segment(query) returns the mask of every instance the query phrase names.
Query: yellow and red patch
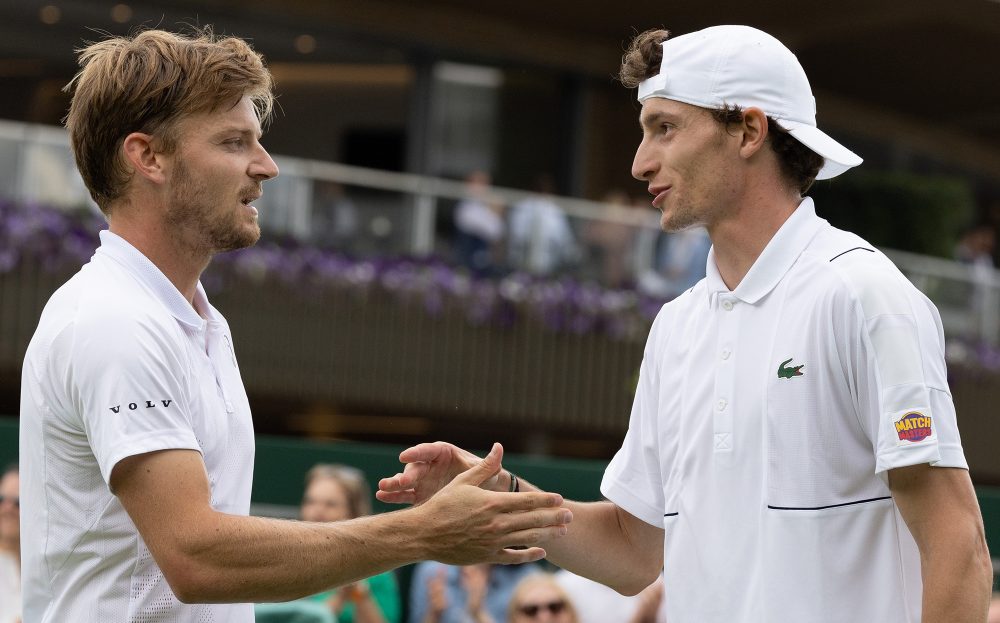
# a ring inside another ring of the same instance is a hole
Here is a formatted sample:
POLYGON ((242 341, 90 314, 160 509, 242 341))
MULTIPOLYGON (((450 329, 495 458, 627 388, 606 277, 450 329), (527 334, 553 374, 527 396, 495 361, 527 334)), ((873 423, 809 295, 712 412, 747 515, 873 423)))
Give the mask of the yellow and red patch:
POLYGON ((932 435, 932 418, 919 412, 908 412, 894 424, 899 440, 903 441, 918 442, 932 435))

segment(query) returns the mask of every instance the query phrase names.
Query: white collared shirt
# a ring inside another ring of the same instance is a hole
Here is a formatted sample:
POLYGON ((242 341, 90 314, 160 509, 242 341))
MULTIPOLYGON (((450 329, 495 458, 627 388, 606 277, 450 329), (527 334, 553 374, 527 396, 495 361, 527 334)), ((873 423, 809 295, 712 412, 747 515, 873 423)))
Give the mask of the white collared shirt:
POLYGON ((133 523, 108 485, 113 466, 126 457, 166 449, 191 449, 202 453, 210 482, 212 507, 227 514, 248 515, 254 454, 251 414, 225 320, 209 303, 199 283, 193 308, 156 266, 121 237, 105 230, 93 259, 49 299, 28 349, 22 374, 20 429, 23 606, 25 623, 85 623, 167 621, 174 623, 253 622, 252 605, 184 605, 176 599, 133 523))
POLYGON ((650 330, 626 439, 607 470, 601 488, 605 496, 629 513, 665 530, 664 558, 667 619, 672 623, 825 623, 842 622, 917 623, 920 617, 921 583, 917 548, 890 495, 885 470, 920 463, 966 469, 945 369, 943 332, 937 310, 883 255, 856 235, 836 229, 815 215, 812 199, 805 199, 772 239, 734 292, 725 287, 710 253, 706 279, 663 307, 650 330))

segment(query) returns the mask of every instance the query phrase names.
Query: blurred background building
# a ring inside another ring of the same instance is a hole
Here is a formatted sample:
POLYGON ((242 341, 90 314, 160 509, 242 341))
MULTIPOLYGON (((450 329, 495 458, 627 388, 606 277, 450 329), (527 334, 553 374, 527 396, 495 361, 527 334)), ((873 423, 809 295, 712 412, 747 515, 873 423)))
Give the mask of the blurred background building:
POLYGON ((660 235, 643 186, 628 171, 639 136, 637 101, 613 79, 630 36, 652 26, 683 33, 721 22, 753 24, 776 35, 800 57, 817 95, 820 125, 867 160, 858 170, 815 187, 819 214, 854 230, 886 250, 940 308, 948 330, 954 389, 977 482, 1000 482, 994 417, 1000 364, 996 233, 1000 223, 1000 86, 993 63, 1000 58, 1000 4, 996 0, 791 2, 633 3, 423 0, 147 1, 7 0, 0 5, 0 396, 0 415, 17 416, 21 358, 45 300, 91 253, 101 223, 74 169, 61 123, 69 102, 63 88, 76 71, 74 51, 85 42, 146 27, 178 29, 197 24, 250 39, 266 58, 276 80, 279 108, 263 140, 283 170, 258 204, 266 237, 256 249, 219 258, 204 277, 214 303, 230 318, 258 432, 405 444, 439 437, 481 448, 496 438, 516 452, 607 460, 621 442, 647 328, 658 307, 704 273, 705 235, 660 235))

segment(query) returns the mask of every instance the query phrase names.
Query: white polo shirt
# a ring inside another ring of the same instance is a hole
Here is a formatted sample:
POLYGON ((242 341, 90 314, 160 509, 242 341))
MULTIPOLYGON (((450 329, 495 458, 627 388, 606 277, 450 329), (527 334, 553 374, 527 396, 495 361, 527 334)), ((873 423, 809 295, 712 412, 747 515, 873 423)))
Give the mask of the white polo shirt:
POLYGON ((221 512, 247 516, 249 509, 254 451, 251 415, 225 319, 209 303, 200 284, 194 302, 197 312, 154 264, 123 239, 105 230, 94 258, 49 299, 28 349, 22 375, 20 431, 23 603, 25 623, 96 623, 121 622, 242 623, 254 621, 252 605, 184 605, 176 599, 138 532, 108 484, 112 469, 122 458, 163 449, 192 449, 202 453, 210 482, 212 507, 221 512))
POLYGON ((772 239, 736 290, 727 289, 710 254, 707 278, 660 310, 649 335, 626 439, 607 470, 601 488, 605 496, 631 514, 665 530, 664 558, 667 620, 673 623, 919 623, 922 591, 918 550, 889 493, 886 470, 921 463, 967 469, 945 372, 943 332, 937 310, 884 255, 856 235, 836 229, 816 216, 811 199, 805 199, 772 239))

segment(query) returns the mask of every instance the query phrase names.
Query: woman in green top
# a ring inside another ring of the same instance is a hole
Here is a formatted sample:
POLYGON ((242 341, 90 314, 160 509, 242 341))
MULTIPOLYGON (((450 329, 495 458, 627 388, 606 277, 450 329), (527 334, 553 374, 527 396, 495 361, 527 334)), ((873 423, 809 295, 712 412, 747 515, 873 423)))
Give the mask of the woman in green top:
MULTIPOLYGON (((328 522, 346 520, 371 514, 371 490, 362 472, 355 468, 339 465, 317 464, 306 474, 304 494, 300 513, 304 521, 328 522)), ((336 617, 337 623, 399 623, 401 607, 398 587, 394 572, 390 571, 367 579, 312 596, 308 599, 325 603, 336 617)))

